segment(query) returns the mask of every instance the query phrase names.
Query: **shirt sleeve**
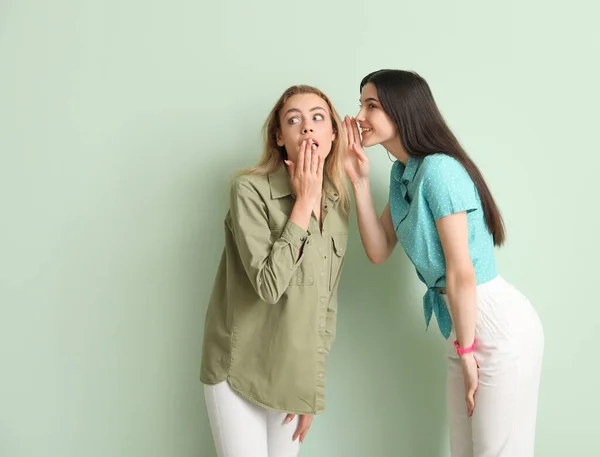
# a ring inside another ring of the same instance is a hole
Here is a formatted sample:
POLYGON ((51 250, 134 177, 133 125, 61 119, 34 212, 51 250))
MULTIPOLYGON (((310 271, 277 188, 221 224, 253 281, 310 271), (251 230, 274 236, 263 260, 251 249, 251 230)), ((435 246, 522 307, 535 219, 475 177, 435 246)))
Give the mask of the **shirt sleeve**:
POLYGON ((289 285, 293 275, 302 260, 303 256, 298 257, 304 245, 307 235, 307 231, 291 221, 287 222, 278 239, 272 241, 268 218, 267 206, 258 192, 248 181, 238 179, 233 184, 230 195, 230 205, 231 227, 244 269, 255 291, 263 301, 272 304, 277 303, 289 285))
POLYGON ((431 210, 435 220, 460 212, 471 212, 479 208, 479 201, 476 188, 470 176, 461 164, 454 158, 443 155, 429 157, 430 161, 428 168, 425 173, 423 183, 423 190, 424 196, 431 210))

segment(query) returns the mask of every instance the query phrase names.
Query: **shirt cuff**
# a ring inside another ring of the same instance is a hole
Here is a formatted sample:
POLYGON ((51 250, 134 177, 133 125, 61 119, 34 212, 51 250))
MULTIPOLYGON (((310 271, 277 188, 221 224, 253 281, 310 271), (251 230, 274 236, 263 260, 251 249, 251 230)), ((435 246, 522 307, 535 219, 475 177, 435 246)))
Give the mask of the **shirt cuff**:
POLYGON ((308 232, 293 222, 288 220, 288 221, 281 235, 281 238, 288 242, 292 246, 297 249, 301 249, 305 242, 308 234, 308 232))

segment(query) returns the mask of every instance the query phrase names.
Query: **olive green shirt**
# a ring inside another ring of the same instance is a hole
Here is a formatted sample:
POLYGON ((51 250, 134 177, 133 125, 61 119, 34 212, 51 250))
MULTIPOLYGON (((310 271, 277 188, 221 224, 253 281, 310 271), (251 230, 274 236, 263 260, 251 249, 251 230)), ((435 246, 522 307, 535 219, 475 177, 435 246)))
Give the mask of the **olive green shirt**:
POLYGON ((206 315, 201 370, 201 382, 212 385, 227 380, 234 392, 265 408, 296 414, 315 414, 323 411, 325 406, 326 361, 335 336, 337 308, 337 293, 348 237, 348 217, 339 204, 339 197, 330 183, 326 181, 322 202, 322 232, 313 213, 307 232, 289 220, 295 200, 287 171, 283 166, 266 176, 246 175, 237 178, 231 187, 230 208, 225 219, 225 245, 206 315))

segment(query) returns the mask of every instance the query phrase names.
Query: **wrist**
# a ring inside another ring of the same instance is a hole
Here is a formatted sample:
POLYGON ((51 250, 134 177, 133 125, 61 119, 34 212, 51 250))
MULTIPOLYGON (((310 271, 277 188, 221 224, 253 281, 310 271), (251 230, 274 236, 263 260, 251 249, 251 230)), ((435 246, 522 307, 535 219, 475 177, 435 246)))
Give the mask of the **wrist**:
POLYGON ((294 207, 303 212, 313 213, 312 212, 314 206, 314 202, 308 197, 303 197, 298 197, 296 200, 294 207))
POLYGON ((351 185, 354 191, 355 192, 359 192, 362 190, 368 190, 370 187, 370 181, 368 177, 364 177, 366 178, 361 178, 354 181, 351 181, 351 185))
POLYGON ((460 361, 463 363, 472 362, 470 361, 474 360, 474 352, 470 352, 459 356, 460 361))
POLYGON ((475 350, 476 344, 475 340, 473 340, 471 344, 467 346, 464 346, 460 344, 458 340, 454 340, 454 345, 456 349, 457 354, 462 358, 463 356, 467 356, 471 355, 472 356, 475 350))

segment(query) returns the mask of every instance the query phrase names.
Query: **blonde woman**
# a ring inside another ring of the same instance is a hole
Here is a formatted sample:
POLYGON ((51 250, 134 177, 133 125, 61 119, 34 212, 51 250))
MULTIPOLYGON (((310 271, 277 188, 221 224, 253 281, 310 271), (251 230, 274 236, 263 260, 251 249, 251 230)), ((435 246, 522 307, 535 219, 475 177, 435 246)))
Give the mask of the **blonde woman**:
POLYGON ((236 178, 231 189, 229 210, 225 219, 225 247, 206 314, 201 375, 214 440, 219 457, 296 457, 316 414, 324 411, 327 356, 335 337, 338 287, 348 236, 349 197, 342 165, 343 153, 342 123, 330 100, 318 89, 308 86, 292 86, 283 93, 269 114, 264 129, 264 152, 259 164, 236 178))

